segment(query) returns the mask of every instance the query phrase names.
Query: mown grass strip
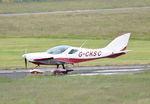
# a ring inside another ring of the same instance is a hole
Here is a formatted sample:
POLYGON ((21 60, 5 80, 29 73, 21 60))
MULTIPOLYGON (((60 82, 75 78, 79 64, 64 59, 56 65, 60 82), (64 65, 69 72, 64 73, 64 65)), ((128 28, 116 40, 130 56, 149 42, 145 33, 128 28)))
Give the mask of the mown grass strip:
POLYGON ((31 12, 41 12, 52 11, 69 10, 87 9, 92 9, 109 8, 116 8, 133 7, 139 7, 150 6, 150 4, 149 0, 129 0, 131 1, 127 0, 0 0, 4 3, 0 2, 0 13, 14 13, 31 12), (14 1, 18 1, 19 2, 14 2, 14 1))
POLYGON ((150 80, 149 72, 145 72, 145 73, 130 75, 120 75, 102 76, 104 75, 98 76, 80 76, 76 77, 66 76, 31 76, 24 79, 12 79, 8 79, 0 78, 0 91, 1 89, 0 98, 1 104, 9 103, 10 104, 27 104, 25 103, 32 104, 42 104, 40 103, 49 104, 81 104, 85 103, 88 104, 123 104, 121 103, 128 104, 142 104, 140 103, 148 104, 150 103, 149 96, 150 98, 150 94, 149 85, 150 87, 149 78, 150 80))
POLYGON ((132 33, 132 39, 137 39, 150 40, 150 34, 149 36, 150 30, 149 28, 150 24, 150 13, 149 15, 150 9, 148 8, 145 8, 141 9, 126 10, 112 11, 107 11, 95 13, 78 13, 64 14, 50 15, 22 16, 16 17, 18 16, 10 17, 0 17, 0 36, 1 38, 14 37, 35 37, 39 38, 43 37, 48 38, 65 38, 88 39, 109 39, 113 37, 113 38, 120 34, 130 32, 132 33))

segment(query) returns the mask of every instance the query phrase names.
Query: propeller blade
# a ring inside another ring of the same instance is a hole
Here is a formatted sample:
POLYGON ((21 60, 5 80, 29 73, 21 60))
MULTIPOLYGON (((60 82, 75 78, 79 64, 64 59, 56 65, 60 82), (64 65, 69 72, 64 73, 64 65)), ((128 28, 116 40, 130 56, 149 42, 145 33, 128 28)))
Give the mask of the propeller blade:
POLYGON ((27 70, 27 59, 25 57, 24 61, 25 59, 25 67, 27 70))
POLYGON ((25 55, 27 52, 27 47, 24 51, 24 55, 23 55, 25 63, 25 67, 27 70, 27 60, 25 55))

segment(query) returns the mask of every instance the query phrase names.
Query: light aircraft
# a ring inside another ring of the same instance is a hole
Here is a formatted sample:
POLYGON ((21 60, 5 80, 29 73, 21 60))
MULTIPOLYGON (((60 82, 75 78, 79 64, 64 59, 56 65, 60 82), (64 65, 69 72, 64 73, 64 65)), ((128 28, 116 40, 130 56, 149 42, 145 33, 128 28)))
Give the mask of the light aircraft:
POLYGON ((60 72, 64 74, 66 74, 70 71, 74 71, 73 70, 69 70, 65 68, 65 64, 71 64, 78 63, 86 61, 94 60, 104 58, 115 58, 122 55, 127 53, 127 52, 131 50, 126 50, 129 38, 131 33, 127 33, 122 35, 116 38, 110 43, 105 47, 103 48, 94 49, 82 48, 82 46, 80 47, 75 47, 66 45, 62 45, 51 48, 44 52, 32 53, 28 53, 23 55, 23 57, 25 61, 25 66, 27 69, 27 62, 30 62, 37 65, 37 66, 42 65, 55 65, 57 66, 57 70, 59 67, 59 65, 62 65, 63 70, 58 70, 54 71, 57 72, 55 73, 60 72))

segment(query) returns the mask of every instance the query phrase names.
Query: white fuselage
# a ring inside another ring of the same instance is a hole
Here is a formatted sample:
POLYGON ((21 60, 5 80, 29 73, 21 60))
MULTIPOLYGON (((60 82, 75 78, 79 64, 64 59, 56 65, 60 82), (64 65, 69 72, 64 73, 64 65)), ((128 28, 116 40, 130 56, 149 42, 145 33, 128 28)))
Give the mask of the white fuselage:
POLYGON ((103 58, 112 54, 112 52, 102 49, 94 49, 80 48, 74 47, 70 47, 62 53, 58 54, 49 54, 48 52, 44 52, 32 53, 24 54, 23 57, 24 57, 30 62, 37 64, 43 64, 45 65, 50 64, 48 65, 53 64, 62 64, 62 63, 66 64, 69 63, 67 64, 77 63, 81 62, 86 61, 102 58, 103 58), (72 51, 70 50, 78 50, 74 53, 68 53, 70 52, 72 51))

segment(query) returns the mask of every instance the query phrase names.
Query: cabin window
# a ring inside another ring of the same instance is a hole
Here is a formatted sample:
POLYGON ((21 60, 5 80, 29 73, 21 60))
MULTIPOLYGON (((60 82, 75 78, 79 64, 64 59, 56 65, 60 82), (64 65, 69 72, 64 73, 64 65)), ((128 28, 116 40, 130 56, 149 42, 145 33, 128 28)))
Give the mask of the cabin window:
POLYGON ((73 49, 67 54, 73 54, 77 52, 79 50, 75 49, 73 49))

